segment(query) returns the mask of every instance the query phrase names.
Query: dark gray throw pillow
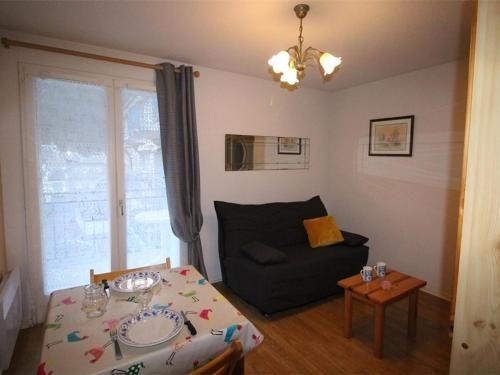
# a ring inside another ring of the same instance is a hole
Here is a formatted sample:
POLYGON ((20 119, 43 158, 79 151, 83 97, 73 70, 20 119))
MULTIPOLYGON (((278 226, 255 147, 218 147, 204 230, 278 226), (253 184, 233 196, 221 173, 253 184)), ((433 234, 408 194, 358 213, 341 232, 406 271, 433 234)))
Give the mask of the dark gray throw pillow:
POLYGON ((260 264, 266 265, 282 263, 286 261, 287 257, 285 253, 275 248, 259 242, 254 241, 241 246, 241 251, 247 256, 254 261, 260 264))
POLYGON ((368 238, 358 234, 345 231, 341 230, 341 232, 344 238, 344 240, 343 244, 344 244, 351 247, 355 247, 360 246, 364 244, 369 240, 368 238))

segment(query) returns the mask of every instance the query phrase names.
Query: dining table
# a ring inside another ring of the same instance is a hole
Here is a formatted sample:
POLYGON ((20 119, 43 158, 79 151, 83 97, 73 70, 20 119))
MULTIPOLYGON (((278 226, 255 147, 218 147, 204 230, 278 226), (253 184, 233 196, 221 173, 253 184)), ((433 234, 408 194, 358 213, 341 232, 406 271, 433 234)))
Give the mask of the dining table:
POLYGON ((41 358, 38 368, 38 375, 86 374, 129 375, 164 374, 186 374, 207 362, 225 350, 233 340, 239 339, 242 345, 244 355, 262 343, 264 337, 255 326, 218 291, 191 265, 181 267, 160 270, 161 280, 153 289, 148 308, 151 314, 164 313, 167 309, 176 312, 183 311, 196 330, 196 335, 191 334, 187 326, 183 324, 179 332, 169 340, 155 345, 139 347, 126 344, 118 339, 122 355, 122 359, 117 359, 113 341, 110 337, 110 332, 122 328, 125 323, 138 314, 139 305, 135 294, 110 291, 105 313, 99 317, 89 318, 82 309, 82 302, 84 298, 84 287, 80 286, 51 292, 48 305, 41 358))

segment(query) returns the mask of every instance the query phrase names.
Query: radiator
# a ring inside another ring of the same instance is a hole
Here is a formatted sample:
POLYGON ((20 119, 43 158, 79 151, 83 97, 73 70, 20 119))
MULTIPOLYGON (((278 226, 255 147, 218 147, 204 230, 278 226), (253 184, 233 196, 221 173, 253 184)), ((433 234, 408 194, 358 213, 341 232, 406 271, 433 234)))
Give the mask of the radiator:
POLYGON ((14 349, 17 337, 21 326, 22 318, 20 272, 18 267, 12 271, 7 273, 4 277, 0 285, 0 369, 0 373, 8 368, 14 349))

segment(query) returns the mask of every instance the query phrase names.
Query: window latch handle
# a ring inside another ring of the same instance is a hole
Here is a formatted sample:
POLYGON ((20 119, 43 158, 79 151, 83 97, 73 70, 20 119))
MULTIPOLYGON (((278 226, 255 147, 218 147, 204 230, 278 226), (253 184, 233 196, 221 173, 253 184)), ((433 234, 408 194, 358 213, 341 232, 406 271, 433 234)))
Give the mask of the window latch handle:
POLYGON ((119 208, 119 212, 121 216, 124 216, 125 209, 124 204, 124 200, 122 199, 121 198, 118 202, 119 208))

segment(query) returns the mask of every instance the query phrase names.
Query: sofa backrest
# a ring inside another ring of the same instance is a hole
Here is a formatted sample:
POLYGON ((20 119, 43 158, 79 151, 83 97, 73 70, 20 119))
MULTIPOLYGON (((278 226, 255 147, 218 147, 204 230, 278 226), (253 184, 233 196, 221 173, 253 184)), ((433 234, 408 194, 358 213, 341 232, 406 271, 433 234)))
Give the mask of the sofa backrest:
POLYGON ((238 204, 219 201, 214 202, 219 224, 219 253, 221 260, 227 257, 240 256, 240 247, 245 244, 256 241, 272 246, 280 248, 295 244, 307 242, 307 236, 303 224, 303 220, 327 215, 327 211, 318 195, 306 201, 292 202, 282 202, 262 204, 238 204))

